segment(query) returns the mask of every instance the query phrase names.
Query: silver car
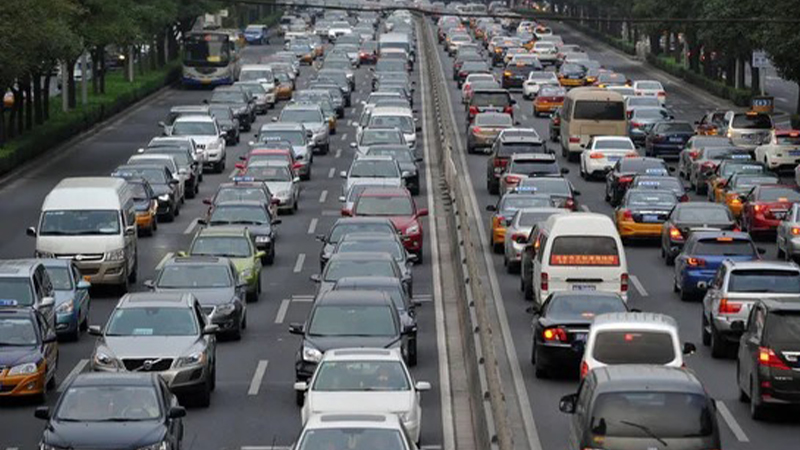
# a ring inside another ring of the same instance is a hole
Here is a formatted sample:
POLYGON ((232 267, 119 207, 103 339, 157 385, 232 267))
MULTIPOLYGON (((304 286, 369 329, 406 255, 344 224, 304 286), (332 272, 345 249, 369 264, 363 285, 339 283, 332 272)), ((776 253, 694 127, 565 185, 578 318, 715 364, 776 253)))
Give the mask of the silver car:
POLYGON ((532 229, 536 224, 546 221, 551 215, 572 212, 567 209, 552 207, 534 207, 532 208, 524 208, 517 210, 506 229, 504 247, 504 265, 508 273, 515 273, 520 270, 522 259, 522 254, 527 242, 532 229))
POLYGON ((308 137, 319 153, 326 154, 330 151, 330 131, 329 124, 324 114, 319 106, 307 103, 300 104, 296 103, 284 107, 279 117, 272 120, 282 123, 299 123, 303 125, 307 131, 308 137))
POLYGON ((777 246, 778 256, 789 260, 797 262, 800 251, 800 204, 795 203, 787 214, 786 218, 778 224, 776 242, 777 246))
POLYGON ((275 160, 260 160, 249 164, 240 178, 245 181, 260 181, 266 184, 274 198, 278 200, 278 210, 293 213, 298 209, 298 204, 300 188, 300 178, 295 176, 290 167, 285 161, 275 160))
POLYGON ((347 192, 354 183, 363 183, 380 184, 389 187, 401 187, 405 185, 402 176, 402 172, 396 160, 390 156, 363 156, 356 159, 352 162, 349 170, 340 172, 340 176, 346 180, 343 190, 343 192, 347 192))
POLYGON ((736 321, 747 321, 752 306, 757 300, 767 298, 773 299, 796 298, 800 293, 800 267, 793 263, 761 261, 735 261, 727 260, 722 263, 708 289, 703 300, 702 333, 703 344, 711 347, 711 356, 717 358, 729 355, 738 343, 741 333, 732 329, 731 324, 736 321))
POLYGON ((114 372, 158 372, 174 393, 202 406, 209 406, 211 391, 215 389, 216 357, 216 333, 219 326, 211 324, 196 297, 188 293, 129 293, 121 298, 103 329, 99 326, 90 326, 89 333, 98 337, 90 364, 93 371, 114 372))
POLYGON ((309 173, 313 162, 313 155, 312 150, 313 142, 309 133, 303 125, 299 123, 274 123, 261 125, 255 141, 250 141, 249 144, 252 147, 276 141, 287 141, 291 143, 293 152, 298 166, 298 172, 304 176, 309 173))

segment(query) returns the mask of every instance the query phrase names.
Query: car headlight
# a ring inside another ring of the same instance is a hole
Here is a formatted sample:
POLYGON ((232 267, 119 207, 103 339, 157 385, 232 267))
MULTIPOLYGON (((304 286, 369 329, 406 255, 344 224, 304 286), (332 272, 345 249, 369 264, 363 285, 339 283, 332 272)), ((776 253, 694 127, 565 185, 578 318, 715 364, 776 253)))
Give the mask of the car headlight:
POLYGON ((272 239, 271 236, 256 236, 255 241, 257 243, 267 243, 271 242, 272 239))
POLYGON ((125 259, 125 250, 123 249, 118 249, 113 251, 105 253, 105 260, 108 261, 121 261, 125 259))
POLYGON ((235 310, 236 309, 234 304, 232 303, 228 303, 226 304, 220 305, 215 308, 214 313, 215 316, 224 315, 228 315, 232 314, 235 310))
POLYGON ((183 357, 179 358, 176 367, 183 367, 197 365, 204 363, 206 359, 206 355, 204 351, 199 351, 183 357))
POLYGON ((304 361, 316 363, 320 362, 323 355, 322 352, 315 348, 310 346, 304 345, 302 355, 304 361))
POLYGON ((240 274, 241 278, 246 279, 251 278, 253 275, 253 270, 252 268, 248 268, 243 270, 242 270, 240 274))
POLYGON ((163 194, 158 196, 158 200, 161 201, 165 202, 169 202, 170 198, 169 194, 163 194))
POLYGON ((74 311, 74 305, 73 301, 70 300, 61 304, 56 307, 56 313, 61 314, 72 314, 74 311))
POLYGON ((153 444, 138 448, 135 450, 169 450, 170 448, 169 444, 165 441, 161 441, 163 442, 153 444))
POLYGON ((417 224, 413 224, 405 229, 405 234, 417 234, 419 231, 419 225, 417 224))
POLYGON ((116 368, 117 364, 116 359, 109 355, 103 352, 97 352, 94 357, 94 364, 97 366, 112 367, 116 368))
POLYGON ((38 364, 31 362, 17 365, 12 367, 8 372, 7 376, 18 375, 27 375, 36 373, 38 369, 38 364))

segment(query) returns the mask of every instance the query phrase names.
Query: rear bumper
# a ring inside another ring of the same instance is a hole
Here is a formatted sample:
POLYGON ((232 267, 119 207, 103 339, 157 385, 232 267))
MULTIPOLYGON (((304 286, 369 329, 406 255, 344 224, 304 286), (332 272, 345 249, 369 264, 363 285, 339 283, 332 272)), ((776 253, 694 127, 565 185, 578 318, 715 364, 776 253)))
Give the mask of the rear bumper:
POLYGON ((662 229, 662 223, 641 223, 624 221, 618 223, 618 230, 621 237, 628 238, 656 238, 660 237, 662 229))

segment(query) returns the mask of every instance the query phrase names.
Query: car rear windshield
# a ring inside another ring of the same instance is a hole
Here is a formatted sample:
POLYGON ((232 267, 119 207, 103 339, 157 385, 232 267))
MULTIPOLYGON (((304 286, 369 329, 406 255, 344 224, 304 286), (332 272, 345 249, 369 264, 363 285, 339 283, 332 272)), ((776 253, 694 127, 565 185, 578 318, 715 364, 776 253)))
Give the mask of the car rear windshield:
POLYGON ((630 140, 624 139, 602 139, 594 142, 593 148, 605 150, 605 149, 612 150, 635 150, 635 146, 630 140))
POLYGON ((413 204, 410 198, 405 196, 361 196, 358 200, 355 209, 357 216, 410 216, 414 214, 414 209, 413 204))
POLYGON ((394 336, 398 334, 390 306, 377 305, 373 306, 367 305, 324 305, 315 308, 308 330, 309 336, 357 336, 361 337, 378 336, 394 336))
POLYGON ((666 332, 634 330, 636 331, 605 331, 597 333, 592 354, 593 358, 600 362, 608 365, 625 364, 647 364, 662 365, 672 362, 675 358, 675 350, 672 335, 666 332))
POLYGON ((669 208, 677 203, 677 199, 674 193, 667 191, 651 190, 653 191, 641 192, 632 192, 629 196, 627 206, 646 207, 669 208))
POLYGON ((600 314, 619 312, 625 312, 627 309, 623 300, 619 297, 613 294, 607 295, 594 295, 590 296, 573 294, 565 294, 552 299, 546 311, 547 318, 553 321, 590 320, 600 314))
POLYGON ((660 126, 660 132, 664 132, 689 133, 694 133, 693 127, 688 123, 681 123, 665 123, 660 126))
POLYGON ((574 104, 573 120, 611 121, 622 121, 626 120, 626 116, 624 103, 620 101, 588 100, 577 100, 574 104))
POLYGON ((728 284, 728 292, 754 293, 795 293, 800 294, 800 272, 792 270, 781 270, 754 269, 750 270, 735 270, 730 273, 728 284))
POLYGON ((794 136, 788 135, 776 136, 776 143, 779 145, 785 145, 800 146, 800 134, 794 136))
POLYGON ((630 172, 640 174, 649 174, 656 175, 663 174, 667 171, 662 160, 649 159, 623 158, 619 164, 619 171, 627 173, 630 172))
POLYGON ((507 171, 511 173, 536 175, 549 174, 559 174, 559 166, 553 161, 514 161, 507 171))
POLYGON ((356 391, 410 391, 410 382, 401 362, 397 361, 343 360, 345 361, 326 361, 321 364, 314 378, 313 390, 329 392, 356 391))
POLYGON ((772 129, 773 127, 772 121, 769 115, 763 114, 735 114, 733 118, 731 127, 734 128, 757 129, 772 129))
POLYGON ((511 127, 513 124, 513 120, 509 114, 501 114, 485 113, 483 114, 479 114, 475 117, 474 122, 474 126, 502 127, 511 127))
POLYGON ((394 270, 393 261, 380 258, 374 259, 360 259, 356 260, 350 259, 332 259, 325 268, 325 281, 336 281, 342 278, 349 277, 396 277, 397 275, 394 270))
POLYGON ((731 222, 732 220, 727 208, 714 206, 716 207, 699 207, 679 208, 675 218, 680 221, 684 222, 721 223, 731 222))
POLYGON ((755 249, 751 241, 743 239, 736 239, 732 238, 718 237, 719 238, 702 239, 698 241, 694 249, 693 253, 698 255, 719 256, 746 256, 755 254, 755 249))
POLYGON ((553 242, 551 250, 550 265, 589 266, 620 266, 619 249, 615 238, 604 236, 558 236, 553 242))
POLYGON ((784 311, 782 312, 774 312, 768 317, 767 336, 767 340, 772 343, 784 343, 795 344, 800 341, 800 313, 793 311, 784 311))
POLYGON ((392 235, 396 234, 395 228, 390 223, 373 222, 370 221, 362 223, 347 223, 336 225, 332 230, 330 235, 327 240, 328 243, 338 243, 342 237, 350 233, 384 233, 392 235))
POLYGON ((498 156, 504 156, 509 157, 516 153, 546 153, 546 148, 543 142, 504 142, 500 144, 499 143, 498 156))
POLYGON ((641 392, 617 392, 600 394, 595 401, 595 405, 591 413, 590 429, 593 435, 617 438, 637 438, 648 441, 674 438, 681 439, 708 436, 714 432, 714 418, 706 397, 699 394, 676 392, 664 392, 645 391, 641 392))
POLYGON ((800 201, 800 192, 799 192, 793 188, 787 187, 786 188, 780 187, 776 187, 774 188, 761 188, 759 198, 760 201, 775 202, 796 202, 800 201))
POLYGON ((502 92, 493 93, 491 92, 474 92, 472 100, 472 105, 477 106, 487 106, 504 107, 510 105, 510 98, 509 94, 502 92))
POLYGON ((569 182, 563 178, 543 177, 524 179, 518 187, 518 191, 539 194, 549 194, 567 196, 571 196, 571 188, 569 182))
POLYGON ((302 450, 327 450, 332 449, 336 450, 350 448, 348 443, 363 442, 368 446, 372 443, 378 443, 379 447, 364 447, 368 448, 379 448, 383 450, 402 450, 407 448, 404 437, 397 430, 380 428, 369 428, 348 426, 344 427, 311 429, 305 432, 297 449, 302 450), (341 446, 331 446, 331 443, 341 443, 341 446))

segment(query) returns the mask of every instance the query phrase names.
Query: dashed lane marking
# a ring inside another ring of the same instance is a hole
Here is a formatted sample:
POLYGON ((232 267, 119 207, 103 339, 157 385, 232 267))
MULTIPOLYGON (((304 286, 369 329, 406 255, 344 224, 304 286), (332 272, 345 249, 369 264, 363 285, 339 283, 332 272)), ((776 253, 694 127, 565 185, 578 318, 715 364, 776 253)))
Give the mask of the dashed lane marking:
POLYGON ((636 275, 631 274, 630 279, 636 289, 641 297, 646 297, 649 295, 642 284, 639 279, 636 275))
POLYGON ((253 396, 258 395, 262 381, 268 366, 268 360, 260 360, 257 366, 249 387, 248 392, 248 396, 253 396))
POLYGON ((290 299, 283 299, 278 309, 274 323, 277 324, 281 324, 283 323, 291 301, 290 299))
POLYGON ((325 203, 326 199, 327 201, 328 192, 327 190, 323 190, 320 195, 319 199, 319 203, 325 203))
POLYGON ((299 253, 296 262, 293 269, 294 273, 298 273, 302 271, 304 262, 306 257, 307 256, 303 253, 299 253))
POLYGON ((156 267, 156 271, 160 270, 166 262, 167 260, 171 258, 174 254, 173 252, 169 252, 164 255, 164 256, 159 262, 156 267))
POLYGON ((293 295, 291 299, 292 302, 299 302, 304 303, 313 302, 315 297, 315 295, 293 295))
POLYGON ((719 413, 722 417, 726 424, 730 429, 739 442, 749 442, 749 439, 744 431, 735 419, 733 415, 727 407, 724 402, 719 400, 715 402, 719 413))
POLYGON ((342 153, 342 151, 341 149, 337 149, 334 156, 336 158, 340 158, 342 153))
POLYGON ((413 296, 413 300, 419 302, 424 303, 428 303, 433 301, 433 297, 432 294, 416 294, 413 296))
POLYGON ((195 218, 189 223, 187 227, 184 231, 183 234, 188 235, 193 233, 198 224, 198 218, 195 218))
POLYGON ((332 167, 329 169, 328 178, 333 178, 335 176, 336 168, 334 167, 332 167))
POLYGON ((318 218, 312 218, 309 225, 307 233, 310 234, 314 234, 318 223, 318 218))
POLYGON ((586 205, 584 204, 580 206, 580 209, 585 212, 591 212, 590 208, 586 205))
POLYGON ((84 369, 89 362, 89 359, 81 359, 73 368, 69 373, 66 378, 64 378, 62 382, 58 387, 57 392, 62 392, 66 386, 68 386, 84 369))
POLYGON ((341 136, 341 140, 344 141, 345 141, 347 137, 347 133, 345 133, 341 136))

